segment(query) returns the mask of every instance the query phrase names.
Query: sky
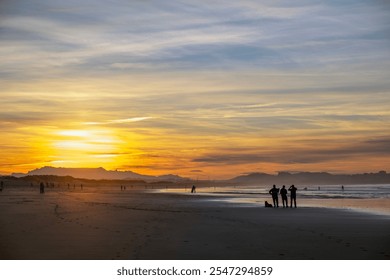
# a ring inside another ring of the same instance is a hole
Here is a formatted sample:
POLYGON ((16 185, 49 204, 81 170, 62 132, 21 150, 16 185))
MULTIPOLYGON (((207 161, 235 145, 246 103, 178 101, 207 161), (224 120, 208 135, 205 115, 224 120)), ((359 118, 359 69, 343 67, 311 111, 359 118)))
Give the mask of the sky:
POLYGON ((253 172, 308 171, 314 172, 351 173, 390 171, 390 5, 384 0, 211 1, 69 0, 1 0, 0 5, 0 149, 0 175, 27 171, 44 166, 67 167, 103 167, 109 170, 127 170, 150 175, 172 174, 199 179, 223 179, 253 172))

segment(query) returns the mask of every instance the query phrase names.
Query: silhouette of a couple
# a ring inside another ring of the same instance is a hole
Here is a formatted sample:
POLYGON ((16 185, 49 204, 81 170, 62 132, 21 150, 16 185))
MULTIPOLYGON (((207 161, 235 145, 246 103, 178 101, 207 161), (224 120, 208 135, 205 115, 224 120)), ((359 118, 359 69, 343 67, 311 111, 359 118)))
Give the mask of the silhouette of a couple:
MULTIPOLYGON (((279 199, 278 201, 279 188, 276 188, 276 185, 273 185, 273 188, 270 189, 269 194, 271 194, 273 201, 273 206, 275 207, 279 207, 279 199)), ((297 188, 293 185, 291 185, 288 190, 289 192, 290 190, 290 207, 292 208, 294 202, 295 209, 297 207, 296 204, 296 194, 297 188)), ((285 187, 285 184, 280 191, 280 193, 282 198, 283 208, 288 208, 288 204, 287 191, 285 187)))

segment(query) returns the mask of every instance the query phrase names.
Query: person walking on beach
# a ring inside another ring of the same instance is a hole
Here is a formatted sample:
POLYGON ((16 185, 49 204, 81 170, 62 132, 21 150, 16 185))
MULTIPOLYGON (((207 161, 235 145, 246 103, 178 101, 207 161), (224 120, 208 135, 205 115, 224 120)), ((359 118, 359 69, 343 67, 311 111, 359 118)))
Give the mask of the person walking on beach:
POLYGON ((196 193, 196 188, 194 184, 191 189, 191 193, 196 193))
POLYGON ((296 194, 297 188, 293 185, 291 185, 289 189, 290 193, 290 206, 292 209, 293 205, 293 200, 294 202, 295 208, 297 207, 296 204, 296 194))
POLYGON ((269 192, 269 194, 273 195, 272 196, 274 207, 279 207, 278 204, 278 199, 279 189, 275 187, 277 186, 275 185, 273 185, 273 187, 269 192))
POLYGON ((288 204, 287 191, 285 187, 285 185, 283 185, 282 190, 281 188, 280 192, 282 199, 283 208, 288 207, 288 204))
POLYGON ((41 194, 45 192, 44 191, 45 187, 43 182, 41 182, 40 185, 40 192, 41 194))

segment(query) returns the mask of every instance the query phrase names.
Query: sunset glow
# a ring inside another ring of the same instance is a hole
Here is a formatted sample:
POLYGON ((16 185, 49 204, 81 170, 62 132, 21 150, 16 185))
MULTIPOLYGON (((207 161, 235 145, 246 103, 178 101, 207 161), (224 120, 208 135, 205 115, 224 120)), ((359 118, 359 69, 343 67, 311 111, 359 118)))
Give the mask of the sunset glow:
POLYGON ((390 69, 389 6, 379 1, 299 1, 293 4, 289 1, 223 1, 204 2, 178 1, 116 1, 115 5, 106 1, 95 1, 92 9, 88 2, 39 0, 34 5, 28 1, 2 1, 0 25, 0 96, 3 104, 0 112, 1 146, 0 173, 24 172, 47 165, 58 167, 103 167, 109 170, 128 170, 145 174, 158 175, 172 173, 187 177, 207 179, 229 178, 250 172, 307 171, 323 171, 339 173, 390 171, 390 69))

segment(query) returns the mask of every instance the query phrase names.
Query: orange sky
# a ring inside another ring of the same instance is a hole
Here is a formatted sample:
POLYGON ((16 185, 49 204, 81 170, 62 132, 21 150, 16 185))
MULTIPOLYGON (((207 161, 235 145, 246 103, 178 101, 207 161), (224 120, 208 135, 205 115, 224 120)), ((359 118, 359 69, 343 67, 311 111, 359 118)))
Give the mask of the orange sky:
POLYGON ((326 171, 334 173, 354 173, 390 170, 390 124, 389 39, 381 35, 388 24, 383 7, 365 4, 352 7, 333 4, 286 6, 280 3, 261 5, 254 1, 226 2, 224 8, 215 4, 194 6, 186 1, 154 5, 139 3, 133 6, 120 1, 118 6, 107 6, 104 0, 93 9, 81 6, 72 10, 72 3, 59 3, 41 0, 37 7, 31 7, 28 1, 4 1, 2 9, 6 14, 0 21, 0 52, 3 58, 0 62, 0 93, 2 104, 0 115, 1 140, 0 173, 24 172, 47 165, 58 167, 103 167, 107 169, 129 170, 144 174, 158 175, 171 173, 199 179, 229 178, 251 172, 306 171, 326 171))

